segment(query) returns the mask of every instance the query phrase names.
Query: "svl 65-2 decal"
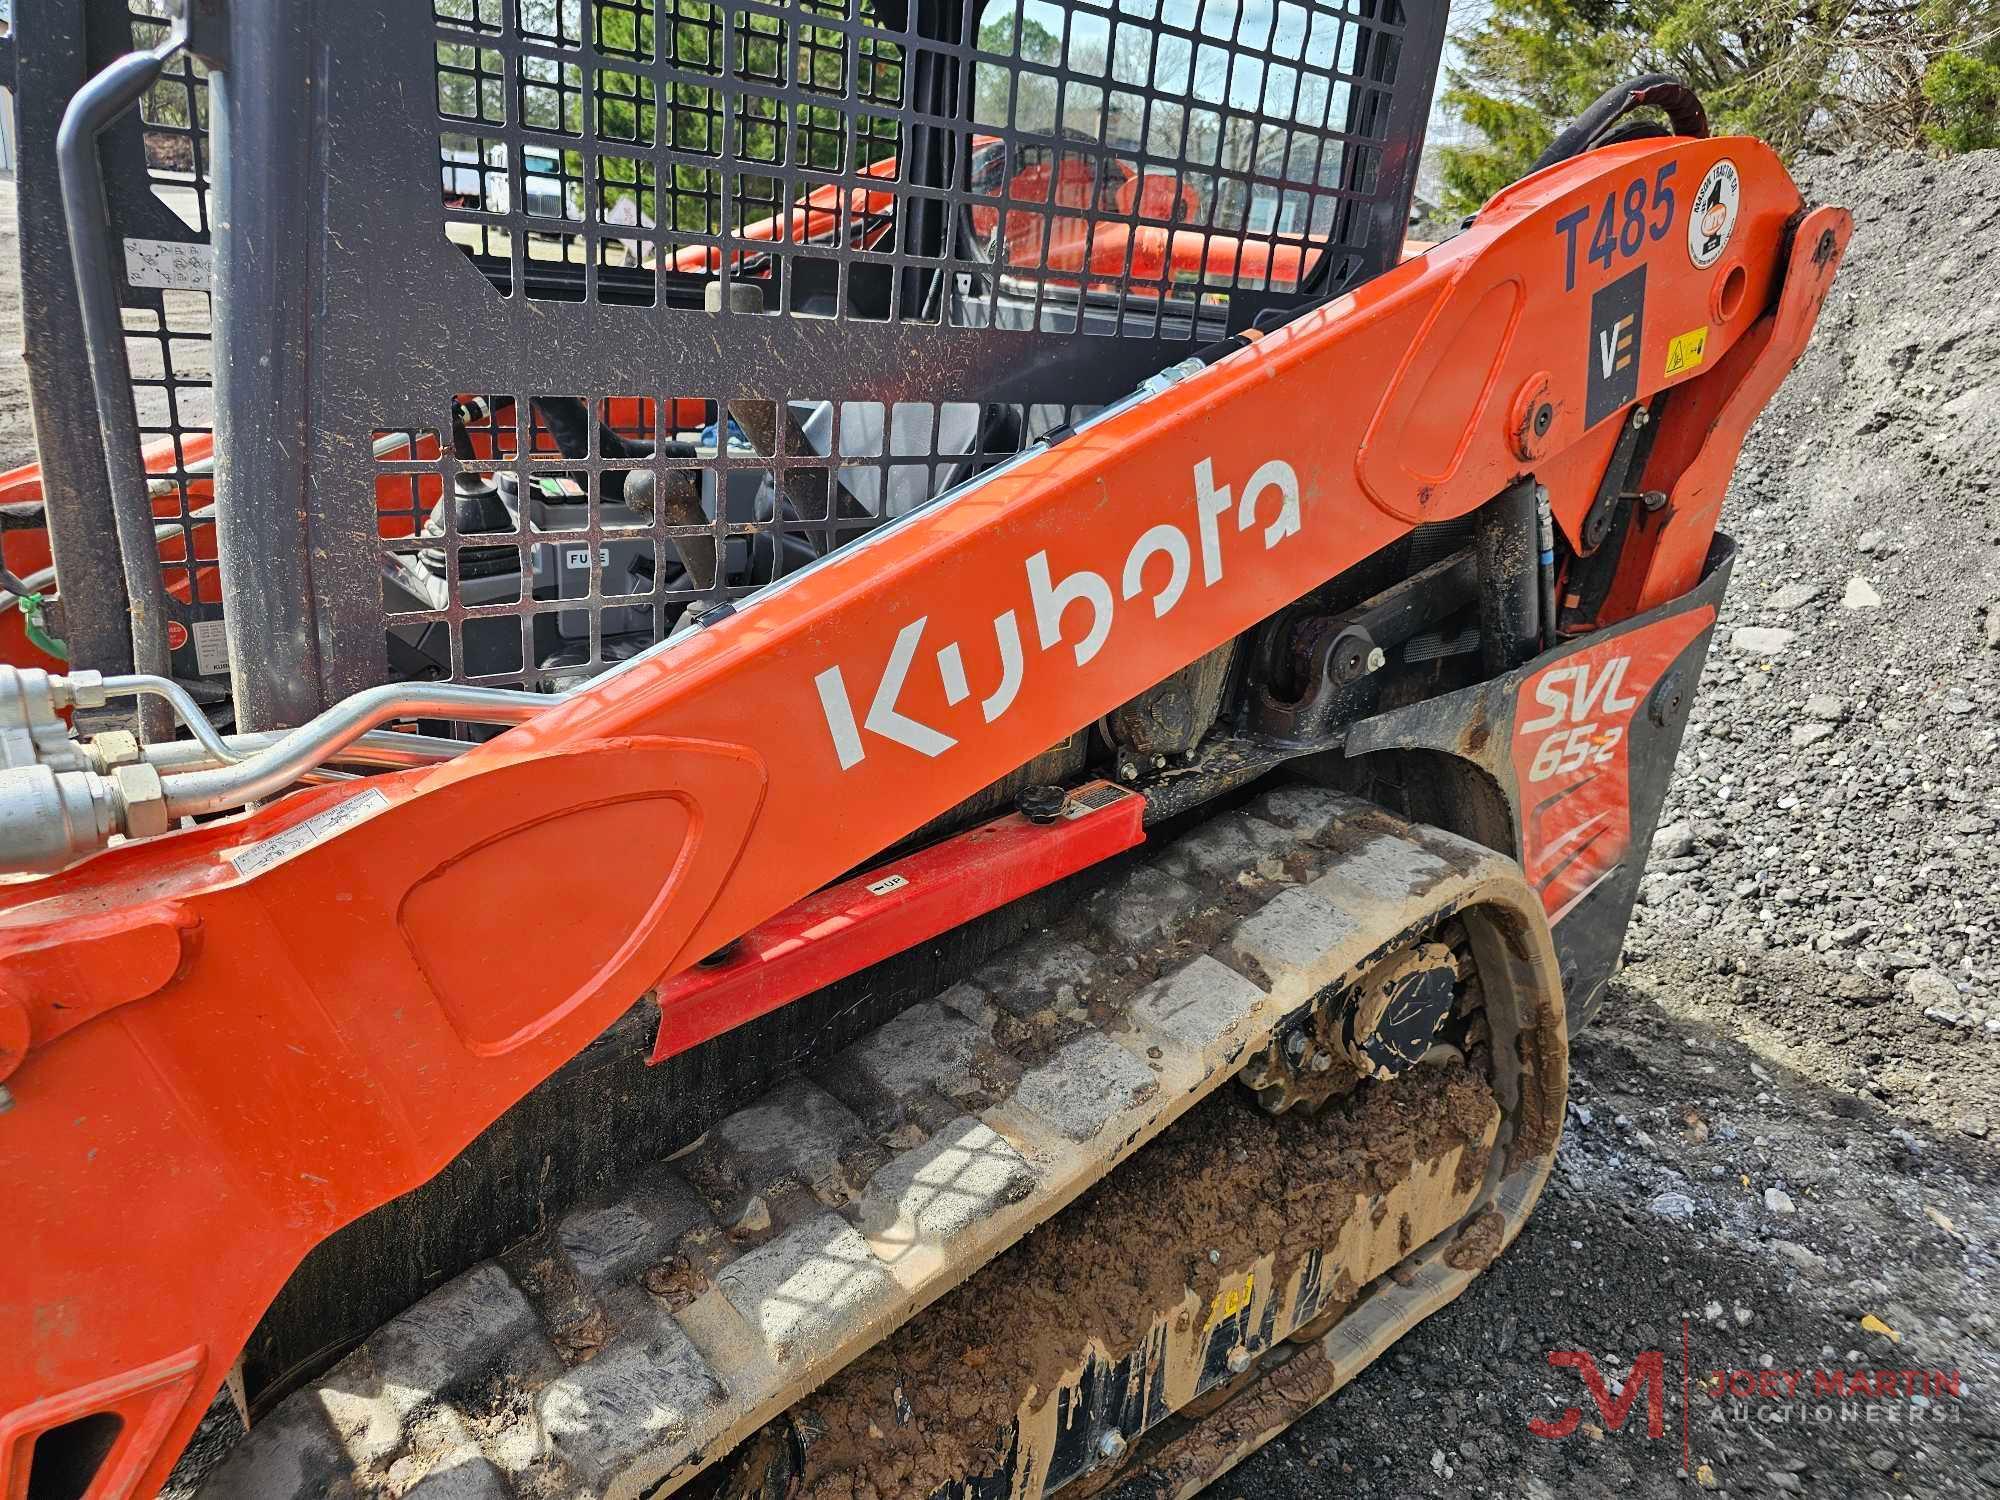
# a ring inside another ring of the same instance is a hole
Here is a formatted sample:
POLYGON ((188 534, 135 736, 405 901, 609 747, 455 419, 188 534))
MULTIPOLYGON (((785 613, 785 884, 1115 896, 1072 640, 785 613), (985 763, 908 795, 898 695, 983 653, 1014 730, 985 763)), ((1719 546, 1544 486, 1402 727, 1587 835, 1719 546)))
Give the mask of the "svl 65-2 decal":
POLYGON ((1631 843, 1629 757, 1634 722, 1665 672, 1715 616, 1705 607, 1669 617, 1564 657, 1530 676, 1522 685, 1516 705, 1512 755, 1519 795, 1523 867, 1553 923, 1619 867, 1631 843))

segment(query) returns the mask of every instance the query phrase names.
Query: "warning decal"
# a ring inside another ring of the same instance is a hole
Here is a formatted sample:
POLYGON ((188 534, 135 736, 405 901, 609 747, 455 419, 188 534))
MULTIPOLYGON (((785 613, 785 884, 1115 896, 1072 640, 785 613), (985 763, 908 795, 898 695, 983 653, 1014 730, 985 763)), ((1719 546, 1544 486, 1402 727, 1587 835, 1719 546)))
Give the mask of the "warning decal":
POLYGON ((1674 337, 1669 343, 1663 375, 1668 378, 1699 366, 1704 360, 1709 329, 1705 326, 1674 337))

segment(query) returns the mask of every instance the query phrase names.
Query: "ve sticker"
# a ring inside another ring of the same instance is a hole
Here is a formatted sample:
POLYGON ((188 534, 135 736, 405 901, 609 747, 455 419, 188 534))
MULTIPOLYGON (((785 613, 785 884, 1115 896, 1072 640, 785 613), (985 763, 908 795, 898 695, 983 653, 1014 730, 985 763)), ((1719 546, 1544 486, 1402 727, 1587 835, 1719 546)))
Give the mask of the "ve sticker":
POLYGON ((1647 266, 1642 263, 1592 294, 1590 344, 1587 354, 1585 425, 1591 428, 1636 399, 1639 391, 1639 358, 1644 339, 1647 266))

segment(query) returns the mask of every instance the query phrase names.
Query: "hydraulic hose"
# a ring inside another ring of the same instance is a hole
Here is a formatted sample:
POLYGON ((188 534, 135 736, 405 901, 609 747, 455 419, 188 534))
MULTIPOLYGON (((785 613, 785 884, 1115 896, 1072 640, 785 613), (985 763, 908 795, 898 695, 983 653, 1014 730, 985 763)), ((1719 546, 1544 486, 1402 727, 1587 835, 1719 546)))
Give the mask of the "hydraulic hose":
POLYGON ((1606 142, 1614 126, 1627 115, 1641 108, 1657 108, 1667 114, 1675 135, 1707 137, 1710 126, 1698 95, 1682 80, 1667 73, 1646 74, 1619 84, 1605 92, 1551 142, 1530 168, 1531 173, 1570 159, 1606 142))
MULTIPOLYGON (((474 747, 472 742, 393 730, 375 730, 366 732, 328 757, 329 762, 397 769, 435 764, 455 757, 474 747)), ((274 730, 238 733, 222 737, 230 756, 220 759, 196 740, 174 740, 144 747, 144 761, 166 777, 240 762, 272 748, 286 732, 274 730)))
POLYGON ((141 674, 107 676, 102 683, 104 691, 111 695, 149 696, 164 701, 207 754, 222 763, 234 763, 243 758, 233 751, 212 725, 200 707, 179 683, 167 677, 141 674))
POLYGON ((1478 572, 1481 639, 1487 673, 1496 677, 1512 670, 1536 655, 1542 636, 1540 576, 1537 521, 1539 487, 1532 478, 1516 482, 1475 513, 1475 550, 1478 572))
POLYGON ((438 684, 389 684, 354 694, 307 723, 280 736, 269 748, 236 764, 170 776, 164 787, 168 816, 175 819, 232 809, 281 792, 370 730, 395 719, 416 717, 512 724, 525 721, 562 701, 562 695, 438 684))

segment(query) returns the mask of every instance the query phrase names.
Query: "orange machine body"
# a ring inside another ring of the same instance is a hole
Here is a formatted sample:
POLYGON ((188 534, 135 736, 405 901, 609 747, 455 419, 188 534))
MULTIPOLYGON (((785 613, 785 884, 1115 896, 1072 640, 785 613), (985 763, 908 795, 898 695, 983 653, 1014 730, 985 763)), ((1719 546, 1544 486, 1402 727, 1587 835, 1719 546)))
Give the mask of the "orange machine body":
POLYGON ((0 1126, 10 1240, 0 1306, 0 1497, 19 1497, 35 1434, 83 1412, 115 1411, 125 1424, 91 1499, 153 1492, 269 1301, 308 1250, 340 1226, 423 1181, 649 989, 1406 532, 1471 510, 1526 473, 1538 476, 1574 538, 1630 405, 1675 385, 1653 461, 1674 501, 1656 516, 1622 586, 1630 610, 1673 599, 1695 583, 1744 428, 1803 347, 1850 228, 1838 209, 1808 214, 1774 154, 1747 138, 1637 142, 1594 152, 1510 187, 1464 233, 1159 392, 1026 455, 618 670, 544 715, 438 767, 299 791, 245 815, 116 849, 0 896, 0 1066, 14 1099, 0 1126), (1684 221, 1697 183, 1724 158, 1741 174, 1741 215, 1719 260, 1695 264, 1684 221), (1631 398, 1593 422, 1591 361, 1629 359, 1631 398), (1637 317, 1605 321, 1606 290, 1643 272, 1637 317))
MULTIPOLYGON (((1095 290, 1117 293, 1124 285, 1152 287, 1198 283, 1222 287, 1296 287, 1319 259, 1303 234, 1277 236, 1275 243, 1170 226, 1203 222, 1203 206, 1195 189, 1176 172, 1146 171, 1119 157, 1100 162, 1082 152, 1040 147, 991 187, 995 207, 974 207, 969 215, 976 234, 999 241, 995 248, 1003 270, 1056 272, 1051 285, 1073 285, 1068 272, 1095 290), (1033 208, 1005 208, 1000 204, 1034 204, 1033 208)), ((891 156, 862 169, 860 175, 883 180, 883 189, 830 185, 814 189, 788 211, 746 224, 739 238, 769 244, 845 242, 874 249, 888 236, 898 200, 899 159, 891 156)), ((718 271, 724 254, 709 246, 689 246, 674 253, 669 264, 675 272, 699 275, 718 271)), ((995 136, 973 136, 974 173, 1008 147, 995 136)), ((734 256, 732 270, 744 270, 756 252, 734 256)))

